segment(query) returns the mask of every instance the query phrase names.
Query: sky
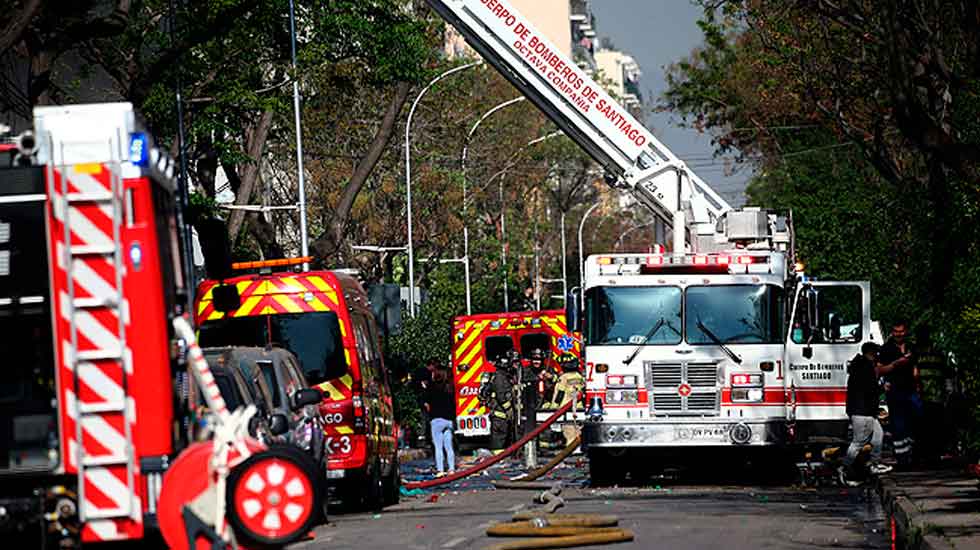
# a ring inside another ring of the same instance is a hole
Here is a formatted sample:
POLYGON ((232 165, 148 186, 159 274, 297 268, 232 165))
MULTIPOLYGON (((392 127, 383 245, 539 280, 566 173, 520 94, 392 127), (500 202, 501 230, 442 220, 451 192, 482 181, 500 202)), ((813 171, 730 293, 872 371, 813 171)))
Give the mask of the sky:
MULTIPOLYGON (((607 37, 612 40, 616 48, 633 57, 644 71, 639 85, 646 101, 651 106, 659 103, 666 86, 665 67, 691 54, 692 50, 702 44, 702 34, 696 23, 701 14, 701 9, 689 0, 591 0, 590 5, 596 18, 596 32, 600 38, 607 37)), ((690 129, 681 127, 679 117, 671 113, 653 113, 647 115, 646 122, 649 129, 696 173, 734 206, 744 203, 743 189, 751 174, 748 167, 740 167, 734 175, 727 175, 723 158, 712 159, 714 152, 709 135, 690 129)))

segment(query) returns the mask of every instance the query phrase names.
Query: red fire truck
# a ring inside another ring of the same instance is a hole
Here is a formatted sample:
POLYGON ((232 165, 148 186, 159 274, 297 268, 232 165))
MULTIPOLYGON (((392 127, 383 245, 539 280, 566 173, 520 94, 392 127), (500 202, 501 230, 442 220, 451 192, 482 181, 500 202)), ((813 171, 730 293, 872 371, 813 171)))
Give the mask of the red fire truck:
MULTIPOLYGON (((168 515, 178 542, 184 535, 184 518, 194 516, 213 542, 234 540, 228 523, 250 529, 240 540, 280 542, 307 527, 318 503, 315 490, 289 500, 290 510, 271 509, 266 500, 254 499, 251 516, 223 502, 212 505, 209 518, 185 507, 196 495, 171 490, 179 504, 157 507, 162 493, 184 484, 171 484, 172 460, 188 443, 181 439, 182 400, 187 386, 180 350, 184 341, 200 359, 189 324, 182 319, 192 290, 185 268, 184 228, 178 222, 173 164, 142 130, 130 103, 38 107, 34 112, 34 133, 24 133, 16 140, 17 150, 0 169, 0 335, 7 358, 0 394, 0 534, 41 538, 41 548, 74 548, 80 543, 141 539, 168 515), (272 517, 282 511, 290 520, 267 530, 254 517, 272 517)), ((242 436, 240 427, 255 411, 225 411, 206 364, 198 360, 191 374, 207 395, 225 433, 212 454, 196 443, 201 465, 182 480, 198 483, 200 492, 215 483, 233 499, 245 494, 235 479, 261 475, 260 468, 288 468, 289 458, 269 460, 259 444, 242 436), (209 475, 208 465, 221 463, 223 470, 209 475)), ((310 488, 310 475, 298 470, 283 481, 310 488)))

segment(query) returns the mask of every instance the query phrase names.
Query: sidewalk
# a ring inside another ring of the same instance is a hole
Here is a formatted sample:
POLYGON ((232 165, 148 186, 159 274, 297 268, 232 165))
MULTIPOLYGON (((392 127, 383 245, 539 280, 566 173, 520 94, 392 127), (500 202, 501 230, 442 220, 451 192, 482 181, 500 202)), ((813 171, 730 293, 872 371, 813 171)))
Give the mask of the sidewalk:
POLYGON ((980 487, 976 478, 957 465, 942 469, 902 472, 895 472, 879 478, 878 489, 886 514, 894 518, 898 547, 912 549, 980 549, 980 487))

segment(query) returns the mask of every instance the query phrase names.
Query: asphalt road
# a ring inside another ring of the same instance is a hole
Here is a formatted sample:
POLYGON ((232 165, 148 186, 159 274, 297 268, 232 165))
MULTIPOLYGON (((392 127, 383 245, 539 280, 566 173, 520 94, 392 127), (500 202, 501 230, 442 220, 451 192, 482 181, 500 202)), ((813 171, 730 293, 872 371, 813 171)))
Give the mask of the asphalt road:
MULTIPOLYGON (((872 493, 862 488, 850 489, 832 488, 810 489, 796 487, 790 481, 743 485, 734 480, 695 481, 694 479, 653 480, 636 487, 597 489, 585 487, 566 488, 563 495, 567 502, 561 513, 617 514, 621 525, 635 532, 635 542, 613 545, 622 549, 660 548, 677 549, 724 548, 728 550, 770 548, 890 548, 888 525, 872 493)), ((341 514, 332 516, 331 523, 316 528, 316 539, 293 546, 298 549, 348 549, 365 550, 398 548, 418 550, 457 549, 476 550, 501 540, 487 538, 485 528, 493 523, 508 520, 513 512, 531 507, 532 492, 463 487, 403 499, 402 503, 377 514, 341 514), (438 496, 436 502, 429 502, 433 494, 438 496)))

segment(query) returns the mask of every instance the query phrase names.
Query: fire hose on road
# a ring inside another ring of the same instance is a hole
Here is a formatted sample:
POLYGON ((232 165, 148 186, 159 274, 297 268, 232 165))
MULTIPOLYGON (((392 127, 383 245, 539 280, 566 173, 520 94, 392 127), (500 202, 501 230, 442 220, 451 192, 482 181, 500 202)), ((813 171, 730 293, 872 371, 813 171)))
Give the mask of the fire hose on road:
POLYGON ((496 480, 492 482, 495 487, 506 489, 546 489, 551 485, 545 484, 537 484, 531 483, 549 472, 568 457, 581 444, 581 436, 577 436, 574 440, 546 464, 523 477, 518 479, 506 480, 496 480))
POLYGON ((441 478, 415 482, 407 482, 402 485, 407 489, 423 489, 449 483, 472 475, 481 471, 511 455, 538 436, 559 418, 572 408, 573 402, 570 401, 558 409, 548 418, 529 433, 499 454, 485 459, 467 468, 441 478))
POLYGON ((491 546, 488 550, 516 550, 554 548, 565 548, 590 545, 607 544, 632 541, 635 535, 629 530, 618 527, 618 519, 614 516, 604 516, 588 514, 556 514, 538 515, 533 512, 522 512, 513 516, 512 522, 494 525, 488 528, 486 535, 500 537, 534 537, 516 541, 501 543, 491 546))

